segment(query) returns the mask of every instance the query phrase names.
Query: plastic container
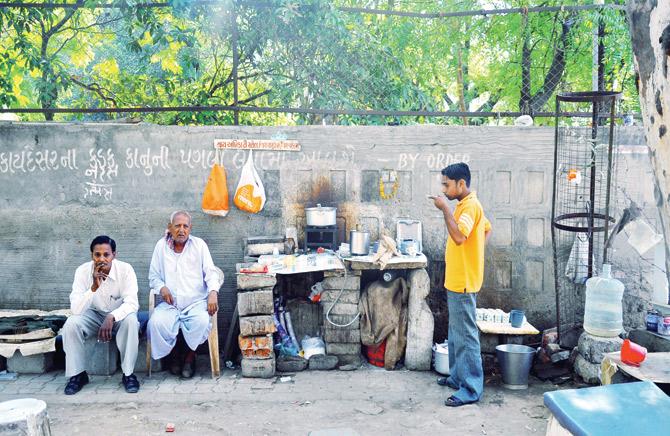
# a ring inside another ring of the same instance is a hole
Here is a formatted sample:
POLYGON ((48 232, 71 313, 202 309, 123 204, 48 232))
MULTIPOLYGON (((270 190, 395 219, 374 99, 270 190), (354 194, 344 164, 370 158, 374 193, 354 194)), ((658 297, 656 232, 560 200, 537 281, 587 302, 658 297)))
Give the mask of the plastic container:
POLYGON ((536 351, 535 349, 524 345, 512 344, 503 344, 496 347, 496 353, 499 364, 501 368, 503 386, 509 389, 524 389, 528 388, 528 376, 536 351))
POLYGON ((659 332, 658 324, 659 326, 659 319, 662 323, 662 318, 658 312, 654 310, 649 310, 645 318, 646 324, 646 330, 653 332, 659 332))
POLYGON ((625 339, 622 345, 620 356, 623 363, 634 366, 640 366, 641 362, 643 362, 646 357, 647 353, 647 349, 633 342, 628 339, 625 339))
POLYGON ((607 264, 603 264, 603 269, 601 275, 597 277, 591 277, 586 282, 586 298, 584 318, 584 329, 590 334, 602 337, 614 337, 619 335, 622 330, 622 298, 624 290, 624 285, 619 281, 611 277, 611 265, 607 264))
POLYGON ((384 367, 385 356, 386 344, 386 339, 378 345, 372 345, 366 347, 366 356, 369 363, 375 366, 380 367, 384 367))
POLYGON ((448 342, 446 341, 442 344, 434 344, 433 349, 434 368, 437 373, 444 375, 449 375, 450 373, 449 365, 448 342))
POLYGON ((670 336, 670 316, 662 317, 659 315, 658 319, 657 332, 658 333, 665 336, 670 336))

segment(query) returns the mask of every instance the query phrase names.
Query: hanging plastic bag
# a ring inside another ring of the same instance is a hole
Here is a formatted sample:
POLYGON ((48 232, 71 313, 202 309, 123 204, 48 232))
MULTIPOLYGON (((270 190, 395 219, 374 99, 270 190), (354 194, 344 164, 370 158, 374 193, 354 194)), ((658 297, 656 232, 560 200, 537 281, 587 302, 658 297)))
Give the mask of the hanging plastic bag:
POLYGON ((625 226, 625 230, 629 233, 628 243, 642 256, 653 247, 657 244, 662 241, 663 237, 661 234, 657 234, 651 226, 642 219, 638 218, 625 226))
POLYGON ((248 158, 242 169, 239 182, 235 193, 234 200, 235 205, 241 210, 251 213, 259 213, 263 208, 266 201, 266 197, 264 187, 253 163, 252 151, 250 150, 248 158))
MULTIPOLYGON (((570 252, 566 267, 565 275, 574 283, 579 284, 584 284, 589 277, 588 274, 588 249, 589 243, 587 233, 580 232, 575 234, 575 239, 570 252)), ((592 256, 592 264, 595 272, 595 256, 592 256)), ((585 220, 581 220, 579 224, 581 226, 585 226, 586 224, 585 220)))
MULTIPOLYGON (((225 168, 217 162, 214 165, 211 171, 206 185, 204 191, 202 201, 202 208, 203 212, 212 215, 224 217, 229 213, 229 204, 228 191, 225 168)), ((217 159, 218 157, 218 149, 217 151, 217 159)))

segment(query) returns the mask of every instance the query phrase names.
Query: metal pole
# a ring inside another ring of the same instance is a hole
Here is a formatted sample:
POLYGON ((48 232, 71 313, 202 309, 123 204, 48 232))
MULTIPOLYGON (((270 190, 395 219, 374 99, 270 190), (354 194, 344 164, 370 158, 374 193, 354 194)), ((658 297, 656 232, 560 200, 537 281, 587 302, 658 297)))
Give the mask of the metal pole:
MULTIPOLYGON (((598 11, 598 17, 596 21, 597 25, 593 27, 592 54, 592 91, 599 91, 599 44, 599 32, 601 24, 600 14, 598 11)), ((594 5, 604 5, 604 0, 594 0, 594 5)))
POLYGON ((231 17, 232 35, 232 43, 233 65, 232 69, 233 83, 233 105, 234 125, 239 125, 239 114, 238 105, 239 101, 238 84, 238 65, 239 61, 238 54, 238 33, 237 18, 236 3, 234 0, 232 3, 231 17))
POLYGON ((558 175, 558 141, 560 102, 556 97, 555 127, 554 144, 555 148, 554 153, 554 162, 553 185, 552 200, 551 223, 551 229, 553 253, 554 277, 556 309, 556 317, 557 339, 560 345, 561 328, 559 280, 558 261, 557 257, 558 249, 558 243, 554 224, 556 213, 556 202, 558 175))
POLYGON ((611 185, 611 180, 613 169, 613 153, 614 131, 615 119, 614 117, 618 98, 617 96, 613 96, 610 103, 611 106, 610 111, 610 116, 609 123, 610 121, 608 152, 608 165, 607 174, 606 197, 606 201, 604 215, 605 215, 604 232, 604 242, 605 240, 603 258, 603 264, 607 262, 607 257, 608 243, 607 245, 609 230, 610 203, 611 185))

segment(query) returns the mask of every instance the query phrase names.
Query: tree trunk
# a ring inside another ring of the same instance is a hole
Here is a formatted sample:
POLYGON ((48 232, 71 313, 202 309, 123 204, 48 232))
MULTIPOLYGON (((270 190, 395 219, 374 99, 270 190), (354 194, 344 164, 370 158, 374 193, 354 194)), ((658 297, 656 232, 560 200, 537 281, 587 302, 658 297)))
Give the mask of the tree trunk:
POLYGON ((643 121, 647 142, 650 148, 657 186, 656 190, 657 204, 660 209, 662 225, 666 243, 666 272, 670 270, 670 251, 667 246, 670 241, 670 137, 667 131, 670 124, 670 88, 665 88, 668 84, 668 56, 670 52, 670 1, 662 0, 628 0, 627 8, 636 68, 639 78, 638 84, 643 121))

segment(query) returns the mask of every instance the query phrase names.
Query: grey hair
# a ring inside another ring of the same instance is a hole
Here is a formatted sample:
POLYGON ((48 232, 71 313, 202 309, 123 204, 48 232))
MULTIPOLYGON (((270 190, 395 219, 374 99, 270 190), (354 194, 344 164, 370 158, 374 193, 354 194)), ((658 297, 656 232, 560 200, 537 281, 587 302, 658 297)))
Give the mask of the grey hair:
POLYGON ((188 218, 189 224, 190 226, 192 219, 191 214, 188 212, 184 210, 177 210, 172 213, 170 217, 170 223, 173 224, 176 217, 180 215, 186 216, 188 218))

